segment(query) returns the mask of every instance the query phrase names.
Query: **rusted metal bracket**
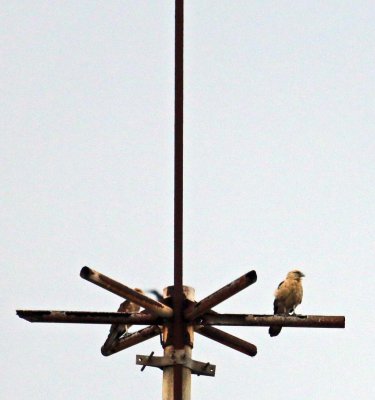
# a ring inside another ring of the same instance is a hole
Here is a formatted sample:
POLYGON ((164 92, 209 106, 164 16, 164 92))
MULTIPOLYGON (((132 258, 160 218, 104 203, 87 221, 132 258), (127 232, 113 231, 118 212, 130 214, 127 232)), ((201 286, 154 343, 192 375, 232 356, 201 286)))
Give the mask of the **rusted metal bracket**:
POLYGON ((198 375, 202 375, 214 377, 215 376, 216 366, 211 364, 193 360, 186 354, 184 350, 175 350, 171 356, 162 356, 164 357, 149 355, 136 355, 136 365, 142 365, 142 372, 146 366, 161 368, 177 365, 181 365, 185 367, 190 369, 192 373, 198 375))

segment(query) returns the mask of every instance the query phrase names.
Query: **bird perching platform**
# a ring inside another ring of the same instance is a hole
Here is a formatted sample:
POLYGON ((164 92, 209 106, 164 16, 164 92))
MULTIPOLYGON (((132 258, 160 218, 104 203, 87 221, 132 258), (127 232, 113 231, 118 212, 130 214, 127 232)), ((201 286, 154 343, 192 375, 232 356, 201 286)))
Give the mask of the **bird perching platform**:
POLYGON ((182 299, 181 318, 176 320, 173 306, 174 302, 175 286, 164 288, 164 302, 157 301, 146 296, 117 281, 87 267, 83 267, 80 273, 82 278, 104 289, 121 297, 127 298, 145 309, 137 313, 115 312, 75 311, 41 310, 17 310, 17 315, 30 322, 53 323, 103 324, 149 325, 148 326, 118 339, 109 347, 103 346, 101 350, 104 356, 109 356, 157 336, 161 336, 161 344, 164 349, 164 356, 154 356, 154 351, 149 355, 136 355, 136 364, 142 366, 142 371, 147 367, 156 367, 163 370, 163 400, 189 400, 191 396, 191 374, 215 377, 216 366, 208 362, 197 361, 192 359, 192 351, 195 332, 219 343, 249 356, 254 357, 257 353, 257 346, 213 326, 251 326, 264 327, 275 326, 290 327, 345 328, 345 316, 295 315, 233 314, 220 314, 211 309, 217 305, 253 284, 257 281, 257 273, 253 270, 241 276, 198 302, 194 298, 194 289, 183 285, 182 292, 182 299), (179 394, 174 394, 176 370, 178 367, 181 371, 179 394), (182 333, 182 348, 177 348, 174 344, 174 337, 177 331, 182 333))
MULTIPOLYGON (((211 309, 217 305, 253 284, 257 281, 257 273, 253 270, 236 279, 198 302, 185 296, 183 304, 181 324, 185 338, 183 344, 192 347, 193 339, 193 331, 250 356, 254 356, 258 353, 256 346, 237 337, 213 327, 215 326, 242 326, 265 327, 273 326, 309 328, 345 328, 345 316, 299 315, 236 314, 220 314, 211 309)), ((173 308, 163 303, 141 294, 119 282, 87 267, 81 269, 80 276, 86 280, 122 297, 130 300, 145 309, 138 313, 114 312, 39 310, 17 310, 17 315, 30 322, 49 323, 106 324, 149 325, 148 327, 121 338, 104 355, 108 356, 159 335, 163 336, 162 343, 165 347, 174 335, 171 330, 176 322, 173 308)), ((164 291, 167 293, 164 302, 173 305, 174 287, 169 287, 164 291)), ((142 356, 143 365, 147 365, 147 356, 142 356)), ((183 287, 184 291, 193 292, 193 288, 183 287)), ((160 366, 155 364, 155 356, 149 366, 160 366)))
POLYGON ((267 327, 272 326, 318 328, 345 328, 345 317, 341 316, 293 315, 233 314, 219 314, 212 309, 227 299, 255 283, 258 275, 252 270, 197 302, 194 297, 194 289, 183 285, 183 76, 183 43, 184 21, 184 0, 175 0, 175 80, 174 133, 175 139, 174 156, 174 285, 165 288, 162 301, 157 301, 127 286, 88 267, 81 268, 80 277, 106 290, 130 301, 143 308, 141 312, 133 313, 119 312, 71 311, 37 310, 17 310, 18 316, 31 322, 52 323, 105 324, 142 325, 146 327, 117 339, 108 346, 103 345, 101 351, 104 356, 109 356, 157 336, 161 336, 161 343, 164 352, 162 356, 154 356, 154 350, 148 355, 136 355, 136 363, 142 366, 142 372, 147 366, 161 368, 163 372, 162 400, 189 400, 191 396, 191 374, 214 376, 216 367, 209 362, 196 361, 192 359, 192 351, 194 343, 194 334, 197 333, 249 356, 254 357, 257 353, 257 347, 253 344, 219 329, 214 326, 250 326, 267 327))
POLYGON ((41 310, 17 310, 17 316, 31 322, 52 323, 149 325, 148 326, 116 340, 110 348, 101 347, 103 356, 109 356, 157 336, 161 336, 161 344, 164 349, 164 356, 154 356, 154 351, 149 355, 136 355, 136 363, 142 366, 142 372, 146 366, 159 368, 163 370, 163 400, 190 400, 191 374, 210 376, 215 376, 216 366, 208 362, 200 362, 191 358, 195 332, 219 343, 252 357, 257 354, 257 346, 251 343, 219 329, 214 326, 243 326, 266 327, 270 326, 320 328, 345 328, 345 316, 297 315, 235 314, 222 314, 215 312, 212 308, 256 282, 257 274, 253 270, 241 276, 198 302, 194 298, 194 289, 184 286, 182 291, 183 297, 180 320, 175 318, 174 303, 175 287, 169 287, 164 290, 164 302, 157 301, 137 292, 129 287, 85 266, 81 271, 80 276, 84 279, 99 286, 108 291, 122 297, 127 298, 145 309, 137 313, 115 312, 78 311, 41 310), (177 367, 181 369, 181 397, 176 396, 173 391, 177 367), (177 348, 174 344, 174 337, 177 331, 181 331, 183 347, 177 348))

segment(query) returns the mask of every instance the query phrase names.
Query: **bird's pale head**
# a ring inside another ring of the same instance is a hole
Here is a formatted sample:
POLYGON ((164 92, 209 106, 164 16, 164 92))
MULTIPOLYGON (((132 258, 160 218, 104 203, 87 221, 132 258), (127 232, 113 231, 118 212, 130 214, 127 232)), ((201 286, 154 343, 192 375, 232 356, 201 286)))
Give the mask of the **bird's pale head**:
POLYGON ((305 276, 301 271, 297 270, 292 270, 294 271, 290 271, 287 275, 287 279, 290 279, 299 280, 303 277, 305 277, 305 276))

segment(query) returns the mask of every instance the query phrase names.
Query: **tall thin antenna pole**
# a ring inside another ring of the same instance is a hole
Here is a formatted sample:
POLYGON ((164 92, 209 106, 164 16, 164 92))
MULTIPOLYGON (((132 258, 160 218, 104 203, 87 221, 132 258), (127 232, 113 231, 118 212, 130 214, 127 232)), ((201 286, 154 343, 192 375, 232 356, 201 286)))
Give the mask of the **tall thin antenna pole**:
MULTIPOLYGON (((175 349, 184 349, 182 310, 183 302, 183 62, 184 0, 175 0, 175 166, 174 185, 175 189, 174 198, 174 294, 173 298, 174 320, 174 327, 173 344, 175 349)), ((180 400, 182 397, 182 366, 177 364, 174 368, 174 400, 180 400)))

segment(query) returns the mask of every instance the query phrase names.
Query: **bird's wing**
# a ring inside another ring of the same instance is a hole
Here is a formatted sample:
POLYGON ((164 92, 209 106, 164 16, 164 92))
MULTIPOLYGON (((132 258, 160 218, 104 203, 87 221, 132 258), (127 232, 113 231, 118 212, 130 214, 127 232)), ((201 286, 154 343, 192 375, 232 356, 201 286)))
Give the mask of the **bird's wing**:
POLYGON ((286 279, 283 283, 277 290, 274 297, 278 300, 278 304, 279 312, 281 307, 283 307, 285 312, 292 312, 296 306, 300 304, 302 300, 303 291, 301 283, 295 280, 291 279, 286 279))
POLYGON ((273 304, 274 312, 274 314, 277 314, 278 312, 278 307, 279 303, 276 297, 273 304))
POLYGON ((289 279, 286 279, 281 283, 275 293, 275 299, 276 297, 279 301, 283 302, 288 298, 295 288, 294 287, 295 285, 293 281, 289 279))
POLYGON ((280 289, 283 285, 285 281, 282 281, 278 286, 275 292, 275 299, 273 304, 274 310, 274 314, 277 314, 279 312, 280 298, 279 291, 280 289))
MULTIPOLYGON (((274 314, 282 314, 285 312, 285 308, 284 303, 283 294, 286 284, 286 280, 283 280, 278 286, 275 292, 275 299, 273 304, 274 310, 274 314)), ((270 326, 269 331, 269 333, 271 337, 276 336, 281 332, 282 327, 278 326, 270 326)))

